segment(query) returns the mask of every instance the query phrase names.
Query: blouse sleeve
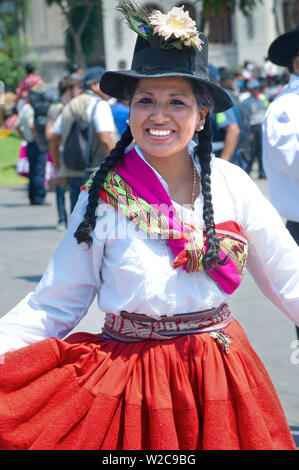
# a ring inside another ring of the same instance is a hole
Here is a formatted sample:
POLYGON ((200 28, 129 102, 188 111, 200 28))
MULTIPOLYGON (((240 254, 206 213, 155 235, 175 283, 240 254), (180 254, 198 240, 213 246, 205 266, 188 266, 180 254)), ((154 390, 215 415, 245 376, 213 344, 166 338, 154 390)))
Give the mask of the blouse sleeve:
POLYGON ((82 220, 87 200, 87 194, 84 190, 80 196, 76 206, 70 218, 68 230, 53 256, 44 274, 35 291, 30 293, 0 320, 0 354, 23 347, 35 342, 51 337, 63 337, 71 331, 87 312, 89 307, 100 288, 100 273, 103 254, 104 240, 94 236, 94 241, 89 249, 84 243, 79 245, 74 237, 74 232, 82 220))
POLYGON ((239 188, 243 202, 241 212, 241 218, 243 222, 243 230, 248 239, 248 251, 247 268, 258 286, 267 298, 271 301, 292 320, 295 324, 299 325, 299 247, 290 235, 277 211, 248 176, 244 173, 244 179, 241 183, 239 188))

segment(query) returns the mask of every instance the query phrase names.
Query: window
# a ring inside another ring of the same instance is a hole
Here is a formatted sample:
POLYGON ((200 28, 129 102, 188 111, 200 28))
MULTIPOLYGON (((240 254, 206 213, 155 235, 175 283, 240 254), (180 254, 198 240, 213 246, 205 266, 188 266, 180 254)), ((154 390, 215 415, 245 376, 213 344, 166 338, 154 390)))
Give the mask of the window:
POLYGON ((288 32, 294 29, 299 23, 299 4, 297 0, 287 0, 283 2, 283 15, 285 32, 288 32))
POLYGON ((231 6, 227 5, 222 7, 218 14, 208 14, 205 18, 205 24, 207 27, 208 35, 208 39, 210 43, 221 44, 229 43, 233 41, 232 26, 232 16, 230 7, 231 6))

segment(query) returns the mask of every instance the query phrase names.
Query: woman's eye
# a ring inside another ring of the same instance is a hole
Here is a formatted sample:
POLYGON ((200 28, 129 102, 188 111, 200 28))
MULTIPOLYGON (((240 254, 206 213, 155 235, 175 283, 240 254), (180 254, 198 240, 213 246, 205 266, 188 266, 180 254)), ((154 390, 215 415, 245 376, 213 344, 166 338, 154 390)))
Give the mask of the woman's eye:
POLYGON ((144 104, 148 104, 152 102, 153 101, 149 98, 143 98, 139 100, 139 103, 144 104))
POLYGON ((171 104, 178 105, 184 105, 184 103, 180 100, 176 99, 172 99, 174 100, 171 100, 171 104))

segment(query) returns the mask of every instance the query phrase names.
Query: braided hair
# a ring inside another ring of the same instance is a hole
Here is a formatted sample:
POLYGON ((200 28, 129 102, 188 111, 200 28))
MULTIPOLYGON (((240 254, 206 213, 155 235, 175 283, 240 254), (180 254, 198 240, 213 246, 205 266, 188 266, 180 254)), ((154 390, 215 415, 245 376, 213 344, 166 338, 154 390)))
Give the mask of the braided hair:
POLYGON ((217 264, 222 265, 226 263, 226 258, 221 261, 220 250, 220 243, 215 231, 214 213, 212 201, 211 186, 211 165, 212 143, 212 134, 210 114, 213 112, 214 106, 214 100, 208 88, 205 84, 196 84, 192 81, 192 87, 199 109, 204 106, 208 109, 203 130, 197 133, 197 141, 198 143, 194 150, 194 157, 201 167, 201 186, 203 197, 203 218, 206 229, 207 241, 207 250, 203 257, 203 265, 206 270, 217 267, 217 264))
POLYGON ((89 191, 88 203, 83 219, 73 236, 77 239, 78 244, 85 242, 90 247, 92 243, 92 238, 89 234, 94 230, 96 223, 96 210, 98 205, 99 191, 109 170, 113 168, 123 158, 126 147, 130 145, 133 140, 133 137, 129 125, 114 148, 106 159, 102 163, 99 169, 96 173, 89 191))
POLYGON ((212 137, 210 117, 208 113, 205 121, 205 125, 202 131, 198 133, 198 144, 194 150, 194 157, 196 161, 200 163, 201 169, 201 185, 203 197, 203 218, 206 229, 207 241, 207 250, 203 258, 203 265, 205 269, 208 269, 216 264, 224 264, 220 257, 220 245, 218 237, 216 235, 215 230, 214 213, 212 201, 211 186, 211 167, 212 137))

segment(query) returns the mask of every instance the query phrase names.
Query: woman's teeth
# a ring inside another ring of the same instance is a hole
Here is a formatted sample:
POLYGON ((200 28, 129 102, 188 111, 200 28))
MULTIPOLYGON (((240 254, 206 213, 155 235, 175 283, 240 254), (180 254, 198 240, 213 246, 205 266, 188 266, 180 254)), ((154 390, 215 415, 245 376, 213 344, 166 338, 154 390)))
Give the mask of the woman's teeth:
POLYGON ((173 132, 170 130, 161 130, 149 129, 149 133, 152 135, 159 136, 166 136, 171 134, 173 132))

